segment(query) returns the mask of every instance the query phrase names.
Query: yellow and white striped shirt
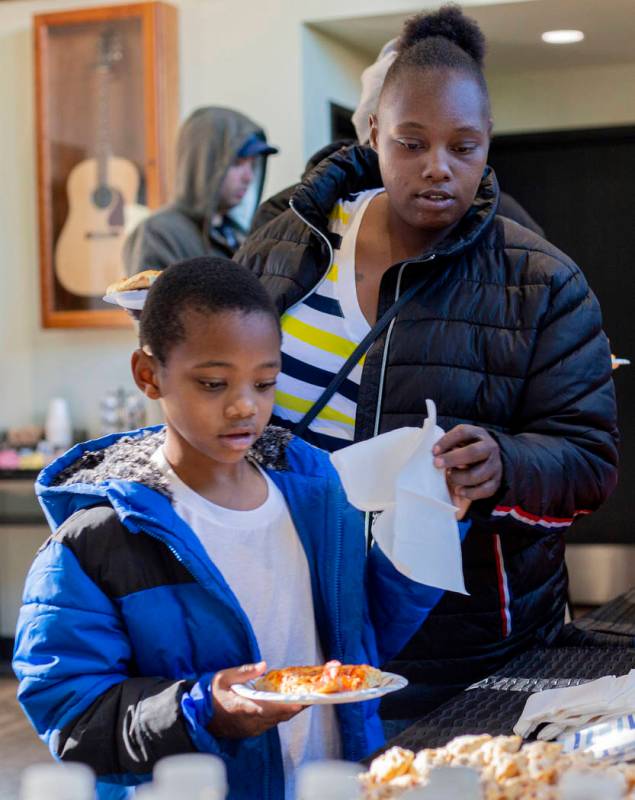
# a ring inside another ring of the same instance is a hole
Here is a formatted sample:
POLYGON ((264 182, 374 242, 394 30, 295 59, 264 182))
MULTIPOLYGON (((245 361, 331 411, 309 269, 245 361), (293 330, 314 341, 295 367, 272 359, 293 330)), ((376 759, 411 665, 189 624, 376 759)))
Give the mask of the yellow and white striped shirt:
MULTIPOLYGON (((340 247, 334 250, 334 260, 325 278, 310 295, 287 311, 282 318, 282 370, 278 379, 274 409, 274 420, 291 427, 303 417, 370 329, 358 303, 355 282, 355 245, 360 222, 371 199, 384 189, 379 188, 353 195, 337 203, 330 216, 329 230, 341 237, 340 247)), ((357 397, 363 366, 363 357, 334 396, 311 424, 306 439, 331 452, 351 442, 354 436, 357 397)))

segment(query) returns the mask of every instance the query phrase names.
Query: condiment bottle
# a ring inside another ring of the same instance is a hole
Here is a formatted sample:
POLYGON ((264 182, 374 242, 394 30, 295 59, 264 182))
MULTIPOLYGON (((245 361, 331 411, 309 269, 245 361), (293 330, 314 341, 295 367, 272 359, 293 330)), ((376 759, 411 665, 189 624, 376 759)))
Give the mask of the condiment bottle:
POLYGON ((92 769, 86 765, 79 763, 37 763, 26 768, 21 777, 20 800, 95 800, 95 775, 92 769))
POLYGON ((71 446, 73 437, 72 432, 72 427, 68 405, 65 399, 59 397, 55 397, 50 400, 45 423, 45 438, 55 450, 66 450, 71 446))
POLYGON ((559 784, 560 795, 562 800, 619 800, 624 796, 623 788, 615 777, 599 772, 584 770, 572 770, 566 772, 562 777, 559 784))
POLYGON ((481 800, 483 796, 479 773, 473 768, 461 766, 452 767, 448 766, 440 766, 432 769, 430 773, 428 783, 424 786, 415 787, 402 793, 402 800, 459 800, 481 800))
POLYGON ((360 785, 358 777, 361 771, 360 766, 349 762, 332 760, 326 760, 308 763, 299 768, 296 778, 296 800, 354 800, 361 797, 360 785))
POLYGON ((191 753, 165 757, 157 762, 153 771, 154 785, 160 795, 169 795, 180 800, 224 800, 227 794, 228 787, 225 764, 219 757, 209 754, 191 753))

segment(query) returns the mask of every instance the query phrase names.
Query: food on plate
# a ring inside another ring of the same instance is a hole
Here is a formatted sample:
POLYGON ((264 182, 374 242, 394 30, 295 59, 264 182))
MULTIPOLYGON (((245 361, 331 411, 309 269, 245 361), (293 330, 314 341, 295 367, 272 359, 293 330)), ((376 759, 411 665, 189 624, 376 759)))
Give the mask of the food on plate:
POLYGON ((115 282, 109 285, 106 290, 106 295, 122 292, 144 289, 148 289, 161 272, 158 270, 146 270, 115 282))
POLYGON ((399 797, 408 789, 427 784, 432 769, 438 766, 466 766, 477 770, 480 774, 483 800, 557 800, 561 797, 558 786, 564 773, 571 769, 611 775, 621 790, 623 799, 635 800, 635 765, 623 763, 611 765, 592 755, 579 752, 564 754, 559 743, 538 741, 523 745, 520 736, 493 736, 482 734, 456 737, 443 747, 423 750, 416 753, 400 747, 392 747, 373 760, 368 771, 360 776, 366 800, 391 800, 399 797))
POLYGON ((356 665, 344 665, 337 662, 329 662, 319 666, 292 666, 270 671, 256 681, 254 685, 258 690, 275 692, 283 694, 304 694, 315 693, 328 694, 366 689, 381 685, 382 674, 380 670, 364 664, 356 665))

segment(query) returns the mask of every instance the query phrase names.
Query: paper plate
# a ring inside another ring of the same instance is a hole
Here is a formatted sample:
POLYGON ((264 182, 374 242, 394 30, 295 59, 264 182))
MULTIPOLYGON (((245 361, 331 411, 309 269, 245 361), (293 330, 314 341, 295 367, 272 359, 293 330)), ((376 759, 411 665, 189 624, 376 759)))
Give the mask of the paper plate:
POLYGON ((389 693, 405 688, 408 684, 408 680, 404 676, 382 671, 380 684, 371 688, 354 691, 331 693, 327 694, 321 693, 289 694, 259 690, 255 688, 253 680, 243 684, 233 684, 232 689, 236 694, 253 700, 289 704, 316 705, 325 705, 367 701, 381 697, 389 693))
POLYGON ((147 289, 137 289, 133 290, 113 293, 105 295, 102 299, 106 302, 111 304, 118 305, 127 310, 142 310, 148 291, 147 289))

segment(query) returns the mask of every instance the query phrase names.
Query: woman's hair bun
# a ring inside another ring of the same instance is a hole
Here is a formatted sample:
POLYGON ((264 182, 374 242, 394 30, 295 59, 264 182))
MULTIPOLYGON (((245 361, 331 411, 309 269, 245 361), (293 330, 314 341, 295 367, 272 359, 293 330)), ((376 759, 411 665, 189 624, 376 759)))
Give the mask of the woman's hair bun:
POLYGON ((478 25, 474 20, 465 16, 461 8, 457 5, 452 4, 441 7, 437 12, 419 14, 406 20, 398 45, 399 53, 424 39, 432 37, 445 37, 467 53, 482 68, 486 48, 485 38, 478 25))

